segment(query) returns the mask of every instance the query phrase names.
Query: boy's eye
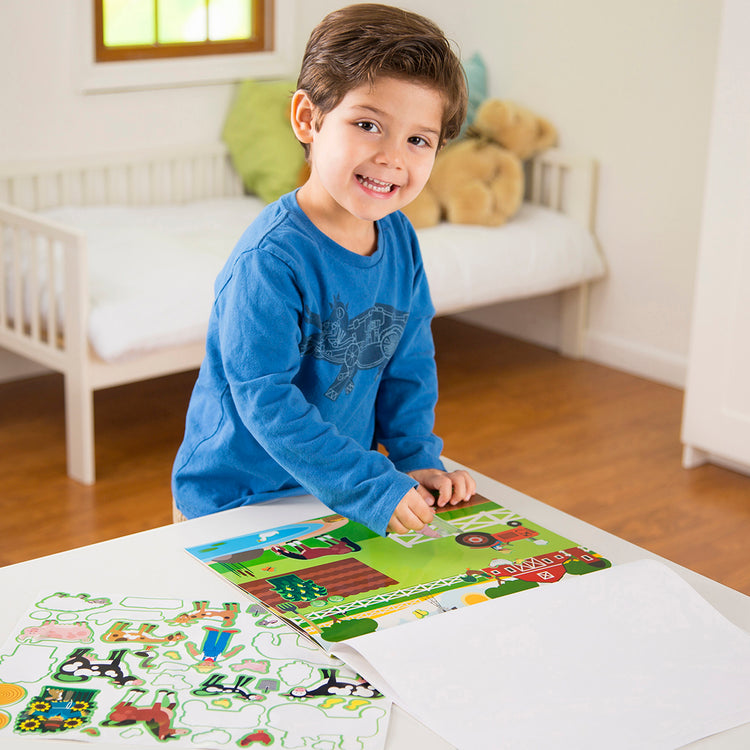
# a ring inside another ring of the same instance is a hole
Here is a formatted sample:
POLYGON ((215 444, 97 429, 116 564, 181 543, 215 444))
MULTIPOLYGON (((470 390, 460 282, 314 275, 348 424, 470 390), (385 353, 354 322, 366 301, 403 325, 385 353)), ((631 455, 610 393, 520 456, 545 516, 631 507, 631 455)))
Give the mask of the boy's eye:
POLYGON ((356 123, 358 127, 366 132, 371 133, 377 132, 378 129, 376 124, 370 121, 360 121, 356 123))
POLYGON ((432 148, 431 142, 421 136, 413 136, 409 138, 409 142, 413 145, 420 147, 432 148))

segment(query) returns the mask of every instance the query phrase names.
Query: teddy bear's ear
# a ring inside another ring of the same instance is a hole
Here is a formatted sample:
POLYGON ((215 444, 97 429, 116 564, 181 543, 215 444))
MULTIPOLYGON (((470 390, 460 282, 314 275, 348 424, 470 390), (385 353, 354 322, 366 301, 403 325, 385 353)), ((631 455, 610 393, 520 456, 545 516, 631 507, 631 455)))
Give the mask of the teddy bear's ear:
POLYGON ((473 124, 470 129, 471 134, 476 137, 494 140, 499 142, 503 129, 509 126, 512 116, 512 104, 506 101, 494 98, 485 100, 480 106, 476 114, 473 124))
POLYGON ((538 132, 536 142, 536 152, 540 152, 557 144, 557 130, 551 122, 541 117, 537 117, 537 124, 538 132))

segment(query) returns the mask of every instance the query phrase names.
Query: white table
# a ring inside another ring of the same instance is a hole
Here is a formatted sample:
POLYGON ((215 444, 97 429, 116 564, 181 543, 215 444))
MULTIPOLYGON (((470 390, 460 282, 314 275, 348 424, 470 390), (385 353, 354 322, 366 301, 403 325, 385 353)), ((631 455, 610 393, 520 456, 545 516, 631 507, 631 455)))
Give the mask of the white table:
MULTIPOLYGON (((105 590, 122 591, 145 596, 172 595, 190 597, 197 591, 221 601, 231 585, 186 553, 186 547, 319 516, 330 511, 312 497, 306 496, 232 510, 13 565, 0 568, 0 642, 6 638, 40 591, 70 590, 93 592, 105 590)), ((647 558, 658 559, 672 567, 723 615, 745 630, 750 631, 750 597, 677 565, 469 469, 477 480, 477 491, 484 496, 557 533, 598 552, 616 564, 647 558)), ((436 749, 448 750, 451 746, 396 706, 393 711, 387 741, 388 750, 436 749)), ((688 748, 737 749, 750 747, 750 723, 691 744, 688 748)), ((50 740, 9 735, 3 736, 3 748, 26 750, 51 750, 50 740)), ((54 739, 54 748, 82 748, 79 742, 54 739)), ((99 742, 94 746, 114 750, 123 745, 99 742)), ((467 468, 446 459, 449 468, 467 468)))

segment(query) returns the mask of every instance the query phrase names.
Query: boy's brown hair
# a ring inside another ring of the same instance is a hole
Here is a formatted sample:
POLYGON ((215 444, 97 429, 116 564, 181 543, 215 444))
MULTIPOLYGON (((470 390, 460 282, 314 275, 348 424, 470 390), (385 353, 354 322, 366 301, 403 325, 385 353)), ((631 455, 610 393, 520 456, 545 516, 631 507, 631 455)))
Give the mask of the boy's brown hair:
POLYGON ((467 100, 466 78, 459 59, 440 28, 426 17, 396 7, 371 3, 349 5, 327 15, 313 30, 306 47, 296 87, 305 91, 322 116, 336 107, 350 90, 367 83, 373 84, 379 75, 406 79, 432 87, 442 94, 444 101, 440 146, 458 134, 466 114, 467 100))

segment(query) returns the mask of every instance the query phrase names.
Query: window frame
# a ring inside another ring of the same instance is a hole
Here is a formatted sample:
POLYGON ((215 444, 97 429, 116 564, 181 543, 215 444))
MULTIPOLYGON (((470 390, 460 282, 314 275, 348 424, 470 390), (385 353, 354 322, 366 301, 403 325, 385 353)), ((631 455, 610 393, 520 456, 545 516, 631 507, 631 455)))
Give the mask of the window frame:
POLYGON ((94 42, 94 4, 90 2, 74 2, 75 11, 71 16, 71 37, 73 41, 73 85, 83 94, 97 94, 213 84, 231 83, 250 78, 296 78, 295 31, 295 0, 273 0, 272 50, 248 53, 203 55, 199 56, 115 61, 98 63, 95 59, 94 42))
POLYGON ((104 43, 104 21, 103 0, 91 0, 93 7, 94 31, 94 59, 96 63, 135 60, 144 60, 244 53, 254 53, 273 50, 274 0, 254 0, 252 28, 261 32, 254 37, 248 39, 192 42, 157 43, 153 45, 135 45, 107 47, 104 43))

